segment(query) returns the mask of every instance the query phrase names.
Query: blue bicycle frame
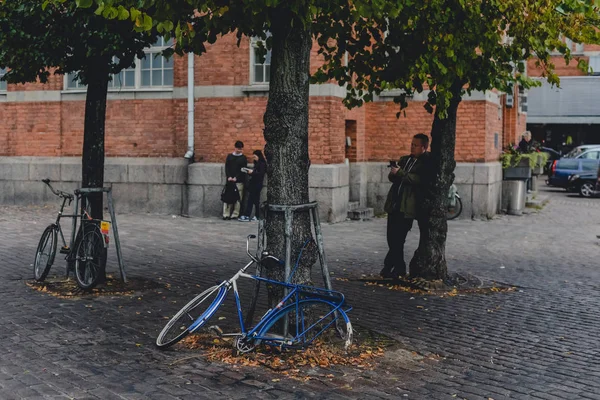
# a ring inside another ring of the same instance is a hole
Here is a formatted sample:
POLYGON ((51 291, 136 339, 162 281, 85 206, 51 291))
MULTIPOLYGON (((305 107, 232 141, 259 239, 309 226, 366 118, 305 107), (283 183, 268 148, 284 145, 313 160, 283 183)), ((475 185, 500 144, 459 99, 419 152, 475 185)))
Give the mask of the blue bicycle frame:
MULTIPOLYGON (((213 317, 217 310, 224 302, 229 291, 233 289, 241 333, 222 334, 225 336, 235 336, 249 339, 256 343, 264 342, 271 345, 290 345, 295 341, 299 341, 305 345, 309 344, 325 330, 331 326, 341 315, 346 322, 351 340, 351 326, 346 315, 352 308, 343 309, 345 298, 342 293, 326 289, 277 281, 250 274, 245 272, 253 263, 260 263, 258 259, 250 254, 248 240, 247 245, 247 252, 252 260, 242 268, 231 278, 216 286, 210 294, 218 291, 215 298, 203 314, 194 321, 187 329, 192 333, 203 327, 208 320, 213 317), (288 292, 280 302, 273 308, 268 310, 257 324, 249 330, 245 325, 242 310, 241 301, 237 285, 237 281, 240 277, 247 278, 274 285, 283 286, 288 292), (283 336, 279 338, 261 335, 261 331, 266 333, 272 325, 293 308, 295 309, 297 316, 303 303, 314 303, 324 303, 330 306, 331 310, 317 321, 309 326, 305 326, 303 318, 297 318, 295 335, 291 337, 283 336), (331 320, 323 327, 309 340, 305 340, 306 333, 314 329, 316 325, 331 316, 331 320)), ((267 256, 278 262, 281 261, 272 256, 267 256)), ((247 239, 254 238, 251 234, 247 239)))

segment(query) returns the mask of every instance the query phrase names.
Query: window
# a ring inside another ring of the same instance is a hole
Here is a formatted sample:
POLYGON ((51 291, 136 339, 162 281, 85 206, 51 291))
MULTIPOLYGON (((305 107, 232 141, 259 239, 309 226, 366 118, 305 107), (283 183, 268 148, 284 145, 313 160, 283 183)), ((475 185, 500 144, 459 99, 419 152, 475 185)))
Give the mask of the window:
MULTIPOLYGON (((145 52, 145 56, 142 60, 137 60, 135 66, 125 69, 114 75, 108 85, 108 90, 134 89, 147 88, 169 88, 173 86, 173 58, 167 59, 159 54, 164 50, 173 44, 173 40, 166 41, 161 37, 149 48, 145 52)), ((85 89, 85 85, 81 84, 78 80, 74 80, 75 73, 66 74, 66 81, 65 85, 67 90, 80 90, 85 89)), ((118 58, 114 57, 113 62, 118 62, 118 58)))
POLYGON ((600 153, 599 151, 590 151, 582 154, 580 158, 585 159, 598 159, 598 157, 600 153))
POLYGON ((589 75, 593 75, 597 76, 600 75, 600 56, 596 55, 594 56, 590 56, 589 59, 589 75))
MULTIPOLYGON (((258 54, 259 50, 259 45, 258 43, 262 40, 259 38, 251 38, 251 84, 268 84, 270 80, 271 50, 268 50, 263 63, 260 63, 260 58, 258 54)), ((267 36, 270 36, 270 33, 267 33, 267 36)))
MULTIPOLYGON (((7 82, 5 81, 0 81, 0 91, 6 91, 7 89, 7 82)), ((0 69, 0 78, 1 78, 6 74, 6 70, 4 69, 0 69)))
POLYGON ((141 87, 156 87, 173 86, 173 58, 168 59, 158 54, 173 44, 172 39, 166 43, 162 37, 149 49, 145 52, 145 56, 141 61, 141 87))

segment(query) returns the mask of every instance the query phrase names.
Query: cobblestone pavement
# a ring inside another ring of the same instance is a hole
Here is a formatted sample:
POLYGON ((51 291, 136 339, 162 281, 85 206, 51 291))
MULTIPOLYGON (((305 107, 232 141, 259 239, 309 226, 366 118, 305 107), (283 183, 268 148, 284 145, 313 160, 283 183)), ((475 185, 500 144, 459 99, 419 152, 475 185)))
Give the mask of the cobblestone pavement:
MULTIPOLYGON (((490 221, 450 221, 447 254, 450 271, 461 271, 519 287, 514 293, 472 294, 452 297, 424 296, 366 285, 354 278, 379 271, 385 252, 385 219, 324 225, 326 249, 336 288, 344 292, 354 308, 350 315, 354 324, 381 332, 397 339, 408 352, 391 353, 376 371, 334 370, 335 379, 318 379, 302 382, 276 377, 265 369, 237 368, 217 362, 211 364, 191 351, 157 351, 152 344, 166 317, 173 313, 200 288, 231 275, 245 259, 242 251, 246 234, 255 233, 256 224, 212 219, 192 219, 168 216, 121 215, 118 222, 129 277, 148 277, 169 287, 163 290, 151 290, 131 296, 61 299, 29 289, 24 281, 31 278, 31 264, 42 229, 53 220, 54 207, 0 207, 0 326, 0 399, 26 398, 89 399, 313 398, 506 399, 600 399, 600 346, 599 331, 600 281, 598 240, 600 209, 600 199, 585 200, 561 191, 542 188, 551 201, 542 211, 519 217, 502 216, 490 221), (414 351, 424 358, 400 359, 414 351)), ((407 242, 407 257, 417 246, 416 225, 407 242)), ((109 264, 116 276, 116 258, 111 254, 109 264)), ((57 262, 53 270, 62 271, 63 265, 57 262)))

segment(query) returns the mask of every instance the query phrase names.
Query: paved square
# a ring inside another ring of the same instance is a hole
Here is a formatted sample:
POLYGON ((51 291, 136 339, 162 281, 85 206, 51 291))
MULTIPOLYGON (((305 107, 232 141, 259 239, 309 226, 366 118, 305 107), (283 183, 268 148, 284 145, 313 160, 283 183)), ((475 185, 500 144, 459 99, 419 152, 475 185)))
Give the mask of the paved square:
MULTIPOLYGON (((352 378, 351 391, 344 380, 299 382, 285 379, 273 382, 268 372, 207 362, 188 353, 155 350, 153 343, 167 316, 172 314, 201 289, 233 274, 246 260, 244 252, 245 234, 256 233, 256 223, 148 215, 118 215, 119 229, 129 277, 147 277, 170 286, 165 290, 126 296, 74 299, 61 299, 29 289, 23 280, 31 279, 35 248, 45 226, 53 221, 56 207, 0 207, 0 326, 0 399, 97 399, 302 398, 392 398, 427 399, 462 398, 475 399, 528 398, 551 399, 600 398, 600 318, 600 277, 598 240, 600 212, 600 199, 583 199, 560 190, 542 189, 552 201, 540 212, 518 217, 501 216, 491 221, 450 221, 447 254, 450 269, 519 286, 518 292, 447 297, 423 296, 365 285, 353 278, 378 272, 386 252, 385 219, 324 225, 326 251, 333 276, 347 279, 333 281, 336 289, 343 291, 354 308, 350 315, 353 323, 388 334, 401 342, 404 348, 425 356, 423 363, 391 364, 377 372, 367 371, 352 378)), ((407 259, 415 249, 418 236, 416 224, 407 244, 407 259)), ((114 247, 110 249, 109 272, 118 277, 114 247)), ((58 258, 52 270, 63 272, 64 262, 58 258)))

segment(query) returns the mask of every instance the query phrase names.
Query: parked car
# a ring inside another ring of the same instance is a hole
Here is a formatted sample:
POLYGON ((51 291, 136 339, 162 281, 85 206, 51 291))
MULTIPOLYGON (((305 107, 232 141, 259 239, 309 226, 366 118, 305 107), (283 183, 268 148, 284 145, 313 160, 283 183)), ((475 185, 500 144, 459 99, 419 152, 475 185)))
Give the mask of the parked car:
POLYGON ((600 149, 600 144, 589 144, 585 145, 581 145, 576 147, 564 155, 562 158, 578 158, 582 156, 582 155, 590 150, 595 149, 600 149))
POLYGON ((540 149, 541 151, 549 154, 549 156, 548 160, 544 166, 543 171, 544 175, 549 175, 553 162, 554 161, 560 159, 563 155, 558 151, 554 149, 546 147, 541 147, 540 149))
POLYGON ((590 173, 597 175, 600 160, 596 159, 578 158, 562 158, 562 159, 555 161, 552 167, 548 181, 548 185, 564 188, 568 190, 573 187, 569 182, 569 178, 573 175, 586 176, 590 173))
MULTIPOLYGON (((570 152, 564 155, 560 160, 573 159, 596 160, 600 160, 600 145, 583 145, 577 147, 570 152)), ((551 175, 552 175, 554 170, 557 169, 557 164, 559 160, 555 160, 551 162, 548 173, 549 179, 546 180, 546 182, 549 186, 553 186, 566 187, 555 183, 557 179, 552 179, 551 175)), ((571 165, 567 163, 566 165, 571 165)))
POLYGON ((596 187, 598 180, 598 171, 586 171, 579 174, 571 175, 568 180, 568 185, 567 190, 574 192, 578 192, 582 197, 591 197, 596 195, 596 187))

